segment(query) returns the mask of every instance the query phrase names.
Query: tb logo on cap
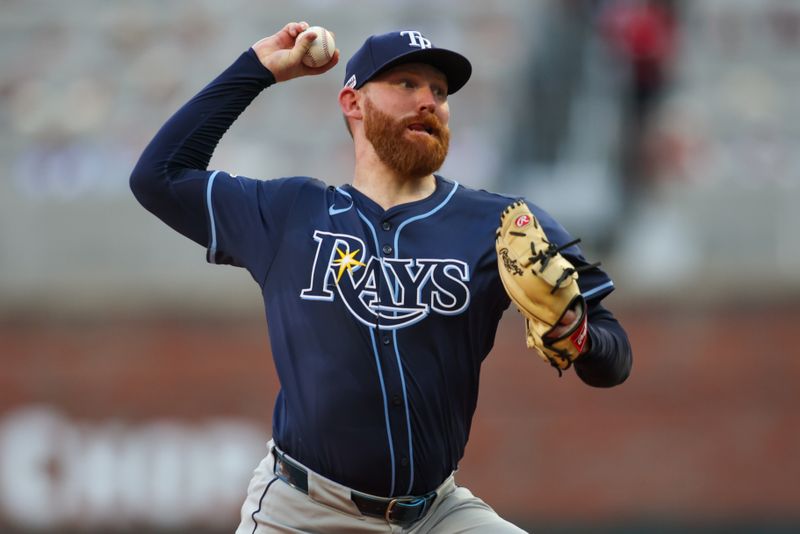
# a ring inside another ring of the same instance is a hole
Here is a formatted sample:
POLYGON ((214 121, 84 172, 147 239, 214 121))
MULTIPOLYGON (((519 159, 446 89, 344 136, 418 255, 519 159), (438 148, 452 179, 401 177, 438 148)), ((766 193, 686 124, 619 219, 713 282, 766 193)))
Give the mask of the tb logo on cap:
POLYGON ((423 49, 432 48, 432 44, 430 40, 426 38, 418 31, 401 31, 399 35, 409 37, 410 42, 408 46, 417 47, 423 49))

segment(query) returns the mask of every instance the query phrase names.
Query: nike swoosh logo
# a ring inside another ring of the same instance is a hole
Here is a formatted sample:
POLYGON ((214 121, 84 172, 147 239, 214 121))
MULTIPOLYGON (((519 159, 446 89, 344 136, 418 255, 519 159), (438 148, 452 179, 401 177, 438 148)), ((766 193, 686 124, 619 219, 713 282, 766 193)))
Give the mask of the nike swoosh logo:
POLYGON ((329 215, 333 216, 350 210, 353 206, 352 202, 348 207, 344 208, 335 208, 332 204, 329 208, 329 215))

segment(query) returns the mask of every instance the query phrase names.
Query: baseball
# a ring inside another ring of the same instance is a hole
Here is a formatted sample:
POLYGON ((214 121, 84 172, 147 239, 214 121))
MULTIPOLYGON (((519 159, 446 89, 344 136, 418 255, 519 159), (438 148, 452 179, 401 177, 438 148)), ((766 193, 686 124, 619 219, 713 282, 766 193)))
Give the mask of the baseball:
POLYGON ((335 49, 335 43, 332 34, 327 30, 320 26, 311 26, 299 35, 298 39, 302 38, 307 32, 314 32, 317 36, 313 42, 302 60, 304 64, 310 67, 319 67, 324 65, 332 59, 335 49))

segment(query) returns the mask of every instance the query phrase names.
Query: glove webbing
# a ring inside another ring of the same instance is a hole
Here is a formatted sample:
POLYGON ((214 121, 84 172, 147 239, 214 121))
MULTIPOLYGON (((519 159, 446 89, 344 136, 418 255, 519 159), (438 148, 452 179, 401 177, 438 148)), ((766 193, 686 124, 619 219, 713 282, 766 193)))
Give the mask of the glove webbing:
MULTIPOLYGON (((548 247, 537 252, 533 241, 530 242, 531 251, 533 255, 528 260, 533 264, 540 262, 540 267, 539 271, 543 272, 552 258, 563 250, 568 248, 581 242, 580 237, 572 241, 558 246, 553 243, 548 243, 548 247)), ((580 273, 599 266, 602 262, 598 262, 578 267, 572 267, 564 269, 562 273, 549 293, 554 294, 560 287, 562 283, 568 279, 574 273, 580 273)), ((510 230, 508 234, 520 237, 527 237, 527 234, 510 230)), ((534 224, 537 228, 536 220, 534 218, 534 224)))

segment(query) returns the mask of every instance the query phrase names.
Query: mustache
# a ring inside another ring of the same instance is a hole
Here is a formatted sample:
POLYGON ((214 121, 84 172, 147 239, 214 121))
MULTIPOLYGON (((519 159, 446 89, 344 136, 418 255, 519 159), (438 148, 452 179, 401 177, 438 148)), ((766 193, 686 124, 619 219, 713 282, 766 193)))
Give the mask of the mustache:
POLYGON ((421 124, 428 132, 436 137, 441 139, 445 127, 439 119, 439 118, 432 114, 427 114, 409 118, 401 121, 402 130, 406 129, 413 124, 421 124))

